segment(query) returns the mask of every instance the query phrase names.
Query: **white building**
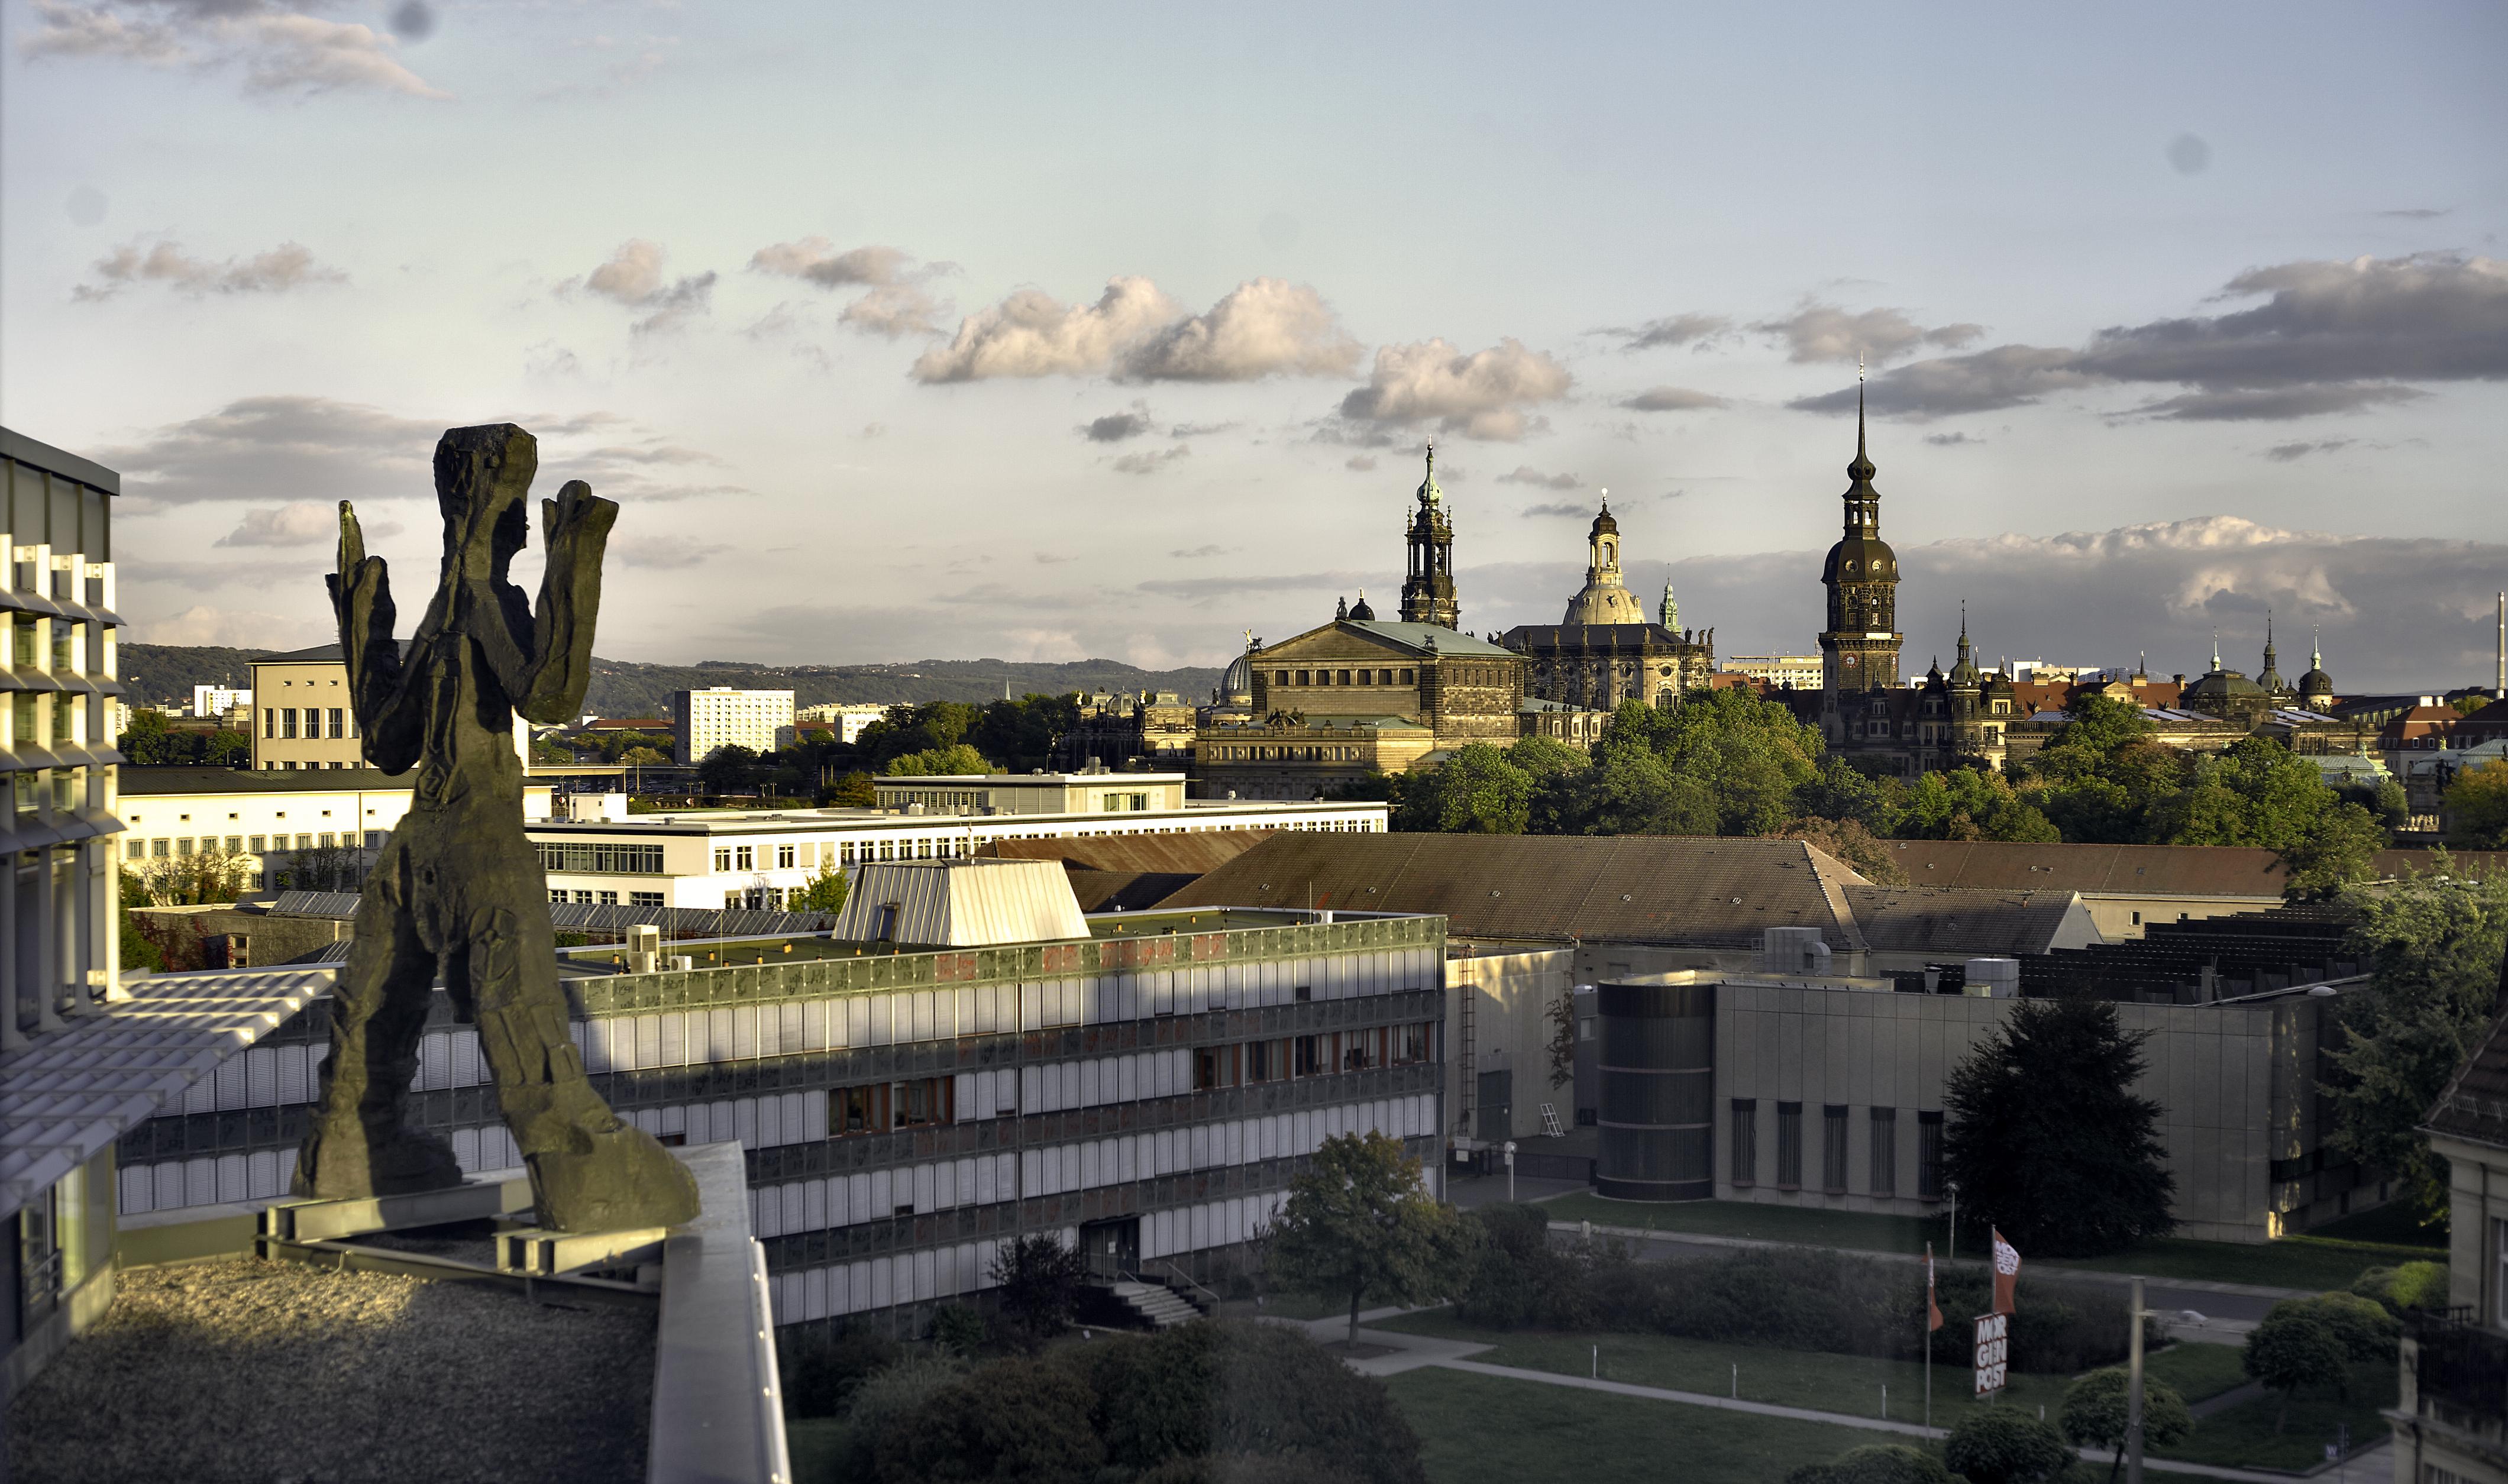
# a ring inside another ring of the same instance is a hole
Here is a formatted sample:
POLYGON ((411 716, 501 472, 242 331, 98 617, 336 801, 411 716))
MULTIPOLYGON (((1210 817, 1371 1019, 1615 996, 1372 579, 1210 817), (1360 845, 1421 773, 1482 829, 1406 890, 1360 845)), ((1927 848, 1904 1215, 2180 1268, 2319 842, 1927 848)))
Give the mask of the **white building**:
POLYGON ((873 780, 879 807, 934 814, 1112 814, 1181 810, 1185 805, 1188 775, 1180 772, 1096 772, 969 775, 889 775, 873 780))
POLYGON ((249 687, 237 687, 221 685, 196 685, 192 689, 191 716, 203 719, 223 719, 236 709, 252 707, 254 691, 249 687))
POLYGON ((1718 672, 1750 676, 1771 686, 1790 686, 1800 689, 1816 689, 1824 684, 1823 656, 1818 655, 1732 655, 1717 664, 1718 672))
POLYGON ((826 703, 797 709, 794 715, 796 723, 817 723, 832 726, 843 743, 853 744, 870 724, 883 719, 893 707, 890 703, 826 703))
MULTIPOLYGON (((168 872, 194 857, 220 854, 233 858, 244 890, 277 891, 292 869, 351 873, 356 880, 411 805, 416 772, 391 775, 373 768, 243 771, 209 767, 127 768, 121 782, 124 834, 119 852, 124 869, 142 875, 168 872)), ((551 812, 551 790, 541 785, 525 787, 525 819, 546 819, 551 812)), ((323 883, 353 890, 353 880, 323 883)))
POLYGON ((761 753, 775 751, 780 731, 791 729, 794 723, 794 696, 792 690, 743 690, 727 686, 673 692, 672 719, 676 740, 676 761, 683 765, 698 763, 723 747, 738 746, 761 753))
MULTIPOLYGON (((1389 806, 1382 802, 1246 802, 1175 799, 1166 806, 1137 810, 977 814, 867 809, 716 810, 639 814, 620 820, 547 820, 531 824, 527 833, 540 847, 552 901, 592 905, 774 909, 823 871, 886 861, 964 859, 993 840, 1255 830, 1384 833, 1389 806)), ((938 784, 947 780, 880 780, 883 788, 892 783, 938 784)), ((1159 775, 1104 775, 1107 780, 1159 775)))

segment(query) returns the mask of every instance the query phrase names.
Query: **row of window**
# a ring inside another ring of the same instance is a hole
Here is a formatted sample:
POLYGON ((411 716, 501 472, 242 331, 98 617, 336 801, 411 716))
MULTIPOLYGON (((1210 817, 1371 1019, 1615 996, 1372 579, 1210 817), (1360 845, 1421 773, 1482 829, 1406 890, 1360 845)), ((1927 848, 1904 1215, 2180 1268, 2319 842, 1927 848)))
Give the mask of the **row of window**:
MULTIPOLYGON (((1868 1164, 1865 1195, 1884 1198, 1898 1196, 1898 1109, 1874 1106, 1867 1110, 1868 1164)), ((1820 1190, 1829 1194, 1848 1194, 1852 1106, 1825 1104, 1823 1110, 1820 1190)), ((1731 1101, 1730 1183, 1741 1188, 1757 1184, 1759 1098, 1736 1098, 1731 1101)), ((1804 1134, 1802 1102, 1778 1101, 1775 1186, 1784 1191, 1803 1188, 1804 1134)), ((1942 1115, 1940 1111, 1918 1111, 1917 1198, 1930 1201, 1941 1199, 1942 1115)))
POLYGON ((551 872, 660 874, 664 871, 662 845, 608 843, 540 842, 538 847, 544 871, 551 872))
POLYGON ((1360 761, 1366 757, 1366 750, 1356 745, 1300 745, 1292 746, 1214 745, 1207 749, 1207 755, 1214 761, 1360 761))
POLYGON ((262 708, 263 738, 275 740, 342 740, 355 736, 353 719, 343 707, 262 708))
MULTIPOLYGON (((548 899, 552 905, 620 905, 621 894, 613 890, 548 888, 548 899)), ((627 893, 626 905, 641 908, 659 908, 667 905, 665 894, 657 891, 635 891, 627 893)))
POLYGON ((1359 669, 1276 671, 1273 680, 1275 686, 1343 686, 1414 685, 1416 672, 1411 668, 1393 669, 1359 669))
MULTIPOLYGON (((180 858, 217 854, 261 856, 266 854, 358 847, 358 832, 325 832, 314 834, 265 835, 126 837, 125 858, 129 860, 180 858)), ((363 847, 380 850, 387 836, 387 832, 364 831, 363 847)))
POLYGON ((80 808, 86 803, 87 769, 83 767, 18 770, 10 775, 15 810, 18 815, 31 814, 42 806, 48 795, 54 810, 65 812, 80 808))

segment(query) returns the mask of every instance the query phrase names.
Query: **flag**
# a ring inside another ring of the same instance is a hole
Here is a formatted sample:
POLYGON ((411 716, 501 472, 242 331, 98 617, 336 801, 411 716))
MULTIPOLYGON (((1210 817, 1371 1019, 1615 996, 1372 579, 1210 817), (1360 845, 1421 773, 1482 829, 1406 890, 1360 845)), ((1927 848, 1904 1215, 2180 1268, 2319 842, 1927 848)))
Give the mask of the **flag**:
POLYGON ((1992 1313, 2008 1315, 2015 1312, 2014 1290, 2021 1260, 2019 1254, 1997 1231, 1990 1228, 1993 1264, 1993 1292, 1992 1313))
POLYGON ((1927 1245, 1928 1300, 1928 1332, 1936 1331, 1943 1327, 1943 1319, 1937 1301, 1934 1257, 1930 1242, 1927 1245))

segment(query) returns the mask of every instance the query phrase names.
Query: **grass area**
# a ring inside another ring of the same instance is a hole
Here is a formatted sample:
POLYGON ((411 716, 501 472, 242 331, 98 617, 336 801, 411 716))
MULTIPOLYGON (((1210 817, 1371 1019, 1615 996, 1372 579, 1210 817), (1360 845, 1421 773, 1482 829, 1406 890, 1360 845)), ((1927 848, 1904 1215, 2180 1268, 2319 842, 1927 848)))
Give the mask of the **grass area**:
POLYGON ((2277 1393, 2252 1399, 2198 1421, 2193 1433, 2184 1441, 2160 1451, 2169 1457, 2194 1463, 2300 1470, 2323 1463, 2325 1445, 2336 1440, 2339 1427, 2346 1426, 2353 1451, 2372 1445, 2389 1429, 2378 1409, 2396 1405, 2399 1374, 2393 1361, 2355 1364, 2347 1401, 2330 1394, 2305 1393, 2291 1402, 2286 1428, 2275 1430, 2282 1404, 2277 1393))
POLYGON ((795 1484, 836 1484, 837 1448, 845 1425, 835 1418, 808 1418, 787 1420, 788 1447, 795 1484))
POLYGON ((1654 1484, 1672 1472, 1698 1484, 1780 1484, 1790 1469, 1869 1442, 1894 1440, 1891 1434, 1708 1409, 1426 1367, 1387 1379, 1394 1401, 1420 1436, 1425 1470, 1434 1484, 1654 1484))
POLYGON ((2188 1342, 2180 1342, 2145 1355, 2146 1375, 2174 1389, 2189 1403, 2200 1402, 2243 1385, 2247 1379, 2242 1366, 2243 1349, 2237 1346, 2188 1342))
POLYGON ((2306 1236, 2394 1245, 2436 1249, 2442 1261, 2449 1243, 2449 1230, 2445 1222, 2423 1226, 2412 1200, 2399 1198, 2388 1204, 2311 1228, 2306 1236))
MULTIPOLYGON (((1597 1345, 1604 1379, 1720 1396, 1732 1394, 1737 1365, 1741 1398, 1873 1418, 1881 1417, 1881 1388, 1889 1388, 1889 1420, 1921 1423, 1926 1370, 1921 1363, 1646 1334, 1568 1334, 1555 1332, 1481 1330, 1457 1321, 1447 1310, 1390 1319, 1375 1327, 1494 1346, 1470 1359, 1574 1376, 1590 1375, 1597 1345)), ((1934 1369, 1933 1424, 1950 1428, 1973 1406, 1972 1371, 1938 1363, 1934 1369)), ((2001 1404, 2047 1408, 2052 1416, 2071 1378, 2015 1373, 2001 1404)))
MULTIPOLYGON (((1944 1221, 1742 1202, 1694 1202, 1658 1205, 1606 1200, 1591 1193, 1575 1193, 1541 1203, 1553 1219, 1649 1229, 1669 1235, 1689 1234, 1821 1245, 1856 1251, 1921 1254, 1928 1240, 1944 1250, 1944 1221)), ((2321 1232, 2260 1243, 2216 1243, 2174 1238, 2144 1243, 2124 1252, 2101 1258, 2050 1260, 2042 1265, 2203 1281, 2224 1281, 2317 1291, 2346 1287, 2365 1268, 2431 1258, 2429 1248, 2325 1235, 2321 1232)), ((1962 1246, 1973 1258, 1982 1254, 1982 1240, 1963 1233, 1962 1246)))

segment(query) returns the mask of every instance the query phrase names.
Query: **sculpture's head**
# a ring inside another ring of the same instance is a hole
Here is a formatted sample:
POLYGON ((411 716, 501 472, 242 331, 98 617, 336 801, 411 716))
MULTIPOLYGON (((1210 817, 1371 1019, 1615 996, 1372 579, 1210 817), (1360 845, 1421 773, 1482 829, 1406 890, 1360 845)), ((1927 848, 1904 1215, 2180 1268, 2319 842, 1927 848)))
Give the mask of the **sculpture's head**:
POLYGON ((511 559, 526 545, 529 530, 529 491, 536 470, 536 441, 531 433, 512 424, 447 429, 434 453, 434 473, 446 538, 446 572, 503 579, 511 559))

